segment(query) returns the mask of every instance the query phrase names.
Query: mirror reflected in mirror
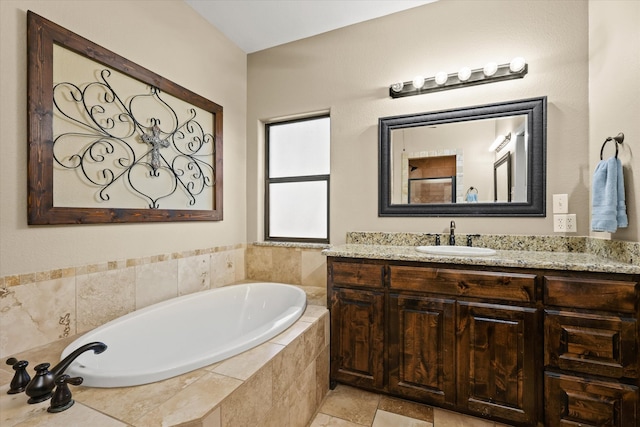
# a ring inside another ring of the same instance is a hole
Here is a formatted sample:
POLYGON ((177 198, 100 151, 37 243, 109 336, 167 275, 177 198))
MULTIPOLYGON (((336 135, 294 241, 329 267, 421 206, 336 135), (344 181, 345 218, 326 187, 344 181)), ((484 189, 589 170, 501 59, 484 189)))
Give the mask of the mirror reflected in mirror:
POLYGON ((428 113, 383 118, 379 120, 380 177, 379 186, 379 216, 438 216, 442 215, 465 216, 545 216, 546 97, 428 113))

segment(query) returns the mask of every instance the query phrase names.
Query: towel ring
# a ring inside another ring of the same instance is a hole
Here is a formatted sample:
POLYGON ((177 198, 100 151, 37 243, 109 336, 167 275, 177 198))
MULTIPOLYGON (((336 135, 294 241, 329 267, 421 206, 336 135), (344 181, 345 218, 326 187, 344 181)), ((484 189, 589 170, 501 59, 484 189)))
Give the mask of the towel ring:
POLYGON ((618 155, 618 144, 622 144, 624 140, 624 135, 621 131, 617 136, 613 137, 608 137, 603 143, 600 154, 600 159, 603 160, 603 152, 605 147, 607 143, 608 142, 613 140, 616 144, 615 145, 616 151, 615 156, 617 159, 618 155))
POLYGON ((475 191, 475 194, 478 194, 478 189, 472 186, 470 187, 469 188, 465 194, 465 198, 468 194, 470 194, 471 191, 475 191))

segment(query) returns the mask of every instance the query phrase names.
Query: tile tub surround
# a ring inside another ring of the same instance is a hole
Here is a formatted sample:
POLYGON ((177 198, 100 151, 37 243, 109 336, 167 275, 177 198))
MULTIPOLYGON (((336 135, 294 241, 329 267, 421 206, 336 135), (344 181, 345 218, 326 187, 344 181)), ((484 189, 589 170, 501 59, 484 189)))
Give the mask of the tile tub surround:
POLYGON ((245 255, 247 279, 260 281, 279 282, 305 286, 326 287, 326 267, 325 258, 322 254, 322 250, 328 248, 330 245, 280 242, 257 242, 247 246, 245 255))
MULTIPOLYGON (((28 406, 25 394, 6 395, 12 372, 9 366, 0 367, 2 386, 0 390, 0 426, 53 426, 84 425, 153 427, 151 426, 230 427, 254 425, 280 427, 304 427, 310 422, 328 391, 329 353, 329 311, 323 306, 309 305, 304 314, 293 326, 270 341, 232 358, 183 375, 156 383, 134 387, 105 389, 71 386, 76 405, 61 414, 47 414, 48 402, 28 406)), ((65 345, 72 341, 72 337, 16 356, 36 363, 56 359, 65 345)))
POLYGON ((231 284, 245 279, 244 245, 221 247, 133 259, 106 262, 98 264, 11 276, 0 278, 0 358, 29 349, 41 346, 72 335, 80 334, 130 312, 178 296, 231 284))
MULTIPOLYGON (((498 250, 529 251, 575 253, 582 253, 594 255, 623 263, 640 266, 640 242, 627 242, 586 237, 557 236, 491 235, 473 235, 473 245, 498 250)), ((397 232, 348 232, 346 238, 346 244, 405 246, 433 245, 435 241, 435 235, 439 234, 444 245, 448 240, 448 233, 419 233, 397 232)), ((466 245, 467 234, 456 233, 457 245, 466 245)))

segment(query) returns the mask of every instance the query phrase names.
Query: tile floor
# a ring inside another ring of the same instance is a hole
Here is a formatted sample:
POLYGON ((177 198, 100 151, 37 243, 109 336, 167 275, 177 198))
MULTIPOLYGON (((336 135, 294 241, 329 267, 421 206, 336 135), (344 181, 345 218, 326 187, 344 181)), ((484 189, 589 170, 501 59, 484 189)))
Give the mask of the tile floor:
POLYGON ((309 427, 462 427, 508 427, 508 426, 435 408, 429 406, 377 394, 342 385, 338 385, 335 389, 330 391, 309 427))

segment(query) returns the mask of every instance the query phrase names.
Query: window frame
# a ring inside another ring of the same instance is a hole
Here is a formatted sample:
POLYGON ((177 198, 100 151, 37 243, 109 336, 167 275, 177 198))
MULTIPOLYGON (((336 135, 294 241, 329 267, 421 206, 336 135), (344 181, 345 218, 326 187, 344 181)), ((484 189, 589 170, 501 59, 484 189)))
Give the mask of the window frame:
POLYGON ((270 242, 320 243, 329 244, 330 228, 330 174, 306 175, 290 176, 286 177, 270 178, 270 128, 273 126, 283 125, 327 118, 330 120, 330 114, 323 114, 294 119, 270 122, 265 124, 265 187, 264 210, 264 241, 270 242), (326 182, 326 238, 285 237, 270 236, 270 185, 284 183, 315 182, 322 182, 326 182))

